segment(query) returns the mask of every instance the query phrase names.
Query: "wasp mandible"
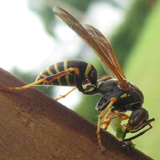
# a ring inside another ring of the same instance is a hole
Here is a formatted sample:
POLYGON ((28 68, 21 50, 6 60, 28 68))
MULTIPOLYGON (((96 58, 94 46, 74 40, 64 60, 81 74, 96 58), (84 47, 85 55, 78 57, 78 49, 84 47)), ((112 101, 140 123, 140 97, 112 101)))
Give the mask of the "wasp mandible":
MULTIPOLYGON (((146 132, 152 128, 150 123, 155 120, 153 118, 149 119, 149 115, 147 110, 141 107, 144 101, 143 94, 139 88, 135 85, 131 83, 127 80, 123 71, 119 63, 109 42, 102 34, 99 30, 90 25, 86 25, 82 26, 75 18, 66 11, 59 7, 55 6, 52 11, 58 16, 73 30, 82 38, 97 55, 105 66, 111 71, 111 75, 106 75, 102 77, 98 77, 97 71, 93 65, 82 61, 70 60, 63 61, 50 66, 46 69, 40 73, 35 82, 21 87, 8 87, 0 86, 1 89, 6 90, 23 90, 35 85, 52 85, 71 86, 75 86, 72 90, 63 96, 67 95, 76 88, 84 94, 88 95, 101 94, 102 97, 97 104, 95 108, 99 111, 102 111, 98 117, 97 134, 98 143, 101 148, 103 147, 100 135, 100 128, 103 123, 105 131, 111 122, 114 129, 115 124, 114 120, 118 117, 122 117, 120 122, 119 120, 119 126, 121 126, 121 121, 126 120, 128 120, 127 124, 123 128, 121 137, 122 141, 129 141, 138 137, 146 132), (136 135, 127 139, 125 137, 127 133, 134 133, 139 131, 148 125, 149 127, 136 135), (129 116, 124 112, 131 111, 131 115, 129 116), (104 121, 101 120, 105 117, 104 121)), ((119 133, 118 131, 115 132, 119 133)))

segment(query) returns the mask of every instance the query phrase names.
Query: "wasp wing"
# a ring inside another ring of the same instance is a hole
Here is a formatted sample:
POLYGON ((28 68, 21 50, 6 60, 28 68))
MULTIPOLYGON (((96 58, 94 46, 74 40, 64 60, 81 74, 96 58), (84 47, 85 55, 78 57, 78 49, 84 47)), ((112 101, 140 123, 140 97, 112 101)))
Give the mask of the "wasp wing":
POLYGON ((68 12, 57 6, 56 5, 53 9, 53 12, 58 16, 73 30, 90 46, 104 64, 117 78, 120 82, 123 88, 128 88, 128 86, 125 80, 124 81, 125 76, 117 60, 112 48, 110 44, 102 34, 96 29, 95 28, 88 25, 87 30, 71 15, 68 12), (102 43, 101 41, 102 39, 102 43))
POLYGON ((87 24, 85 25, 84 26, 87 31, 97 44, 99 46, 103 53, 106 57, 111 63, 115 69, 121 76, 121 77, 126 78, 124 73, 115 55, 110 43, 109 42, 100 31, 93 27, 93 26, 87 24))

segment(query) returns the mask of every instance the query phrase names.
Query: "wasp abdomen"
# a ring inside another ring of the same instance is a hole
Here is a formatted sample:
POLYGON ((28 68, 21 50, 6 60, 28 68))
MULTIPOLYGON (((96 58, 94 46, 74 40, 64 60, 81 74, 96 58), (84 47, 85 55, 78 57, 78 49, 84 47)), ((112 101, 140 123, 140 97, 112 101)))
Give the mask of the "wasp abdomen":
MULTIPOLYGON (((70 68, 78 68, 79 70, 79 75, 78 75, 80 83, 82 82, 82 83, 87 80, 89 80, 92 84, 96 84, 97 83, 98 75, 96 70, 93 65, 82 61, 74 60, 64 60, 66 61, 56 63, 48 67, 40 73, 36 80, 37 81, 41 79, 46 77, 55 75, 66 70, 70 68)), ((75 86, 76 84, 76 76, 74 71, 72 71, 50 82, 49 81, 49 85, 53 85, 70 86, 75 86)))

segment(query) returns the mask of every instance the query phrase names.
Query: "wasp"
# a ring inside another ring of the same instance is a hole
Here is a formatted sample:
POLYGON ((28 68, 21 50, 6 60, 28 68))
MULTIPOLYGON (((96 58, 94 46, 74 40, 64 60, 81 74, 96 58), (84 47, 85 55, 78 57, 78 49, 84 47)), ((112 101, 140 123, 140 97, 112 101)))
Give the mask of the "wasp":
POLYGON ((154 118, 149 119, 149 115, 147 110, 141 107, 144 101, 144 95, 139 88, 135 85, 131 83, 127 80, 125 75, 119 63, 109 42, 103 35, 99 30, 90 25, 86 25, 82 26, 75 18, 66 11, 56 5, 53 9, 53 12, 63 20, 77 35, 81 37, 84 42, 90 46, 97 55, 104 65, 111 73, 110 75, 106 75, 102 77, 98 77, 97 71, 93 65, 82 61, 76 60, 68 60, 54 64, 50 66, 40 73, 35 82, 21 87, 8 87, 0 86, 1 89, 6 90, 24 90, 31 87, 35 85, 51 85, 70 86, 74 86, 73 89, 63 96, 56 99, 57 100, 61 98, 66 96, 76 88, 84 94, 89 95, 99 94, 103 96, 99 101, 96 106, 96 110, 101 111, 100 115, 98 116, 97 133, 97 138, 100 148, 104 148, 101 140, 100 131, 101 125, 103 125, 103 129, 107 130, 109 124, 111 124, 112 128, 116 130, 117 135, 120 135, 120 139, 123 141, 130 141, 142 135, 146 132, 152 128, 151 122, 155 120, 154 118), (134 136, 125 139, 127 133, 133 133, 141 131, 134 136), (128 120, 127 124, 121 125, 122 120, 128 120), (124 112, 131 111, 131 115, 129 116, 124 112), (149 128, 142 130, 142 129, 147 126, 149 128), (105 120, 102 119, 105 117, 105 120))

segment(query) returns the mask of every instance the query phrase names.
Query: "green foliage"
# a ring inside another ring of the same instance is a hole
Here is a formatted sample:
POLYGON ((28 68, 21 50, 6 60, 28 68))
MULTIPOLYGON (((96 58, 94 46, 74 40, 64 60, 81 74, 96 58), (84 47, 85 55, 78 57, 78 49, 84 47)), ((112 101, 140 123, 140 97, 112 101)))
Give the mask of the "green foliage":
POLYGON ((142 29, 144 25, 144 23, 150 12, 155 1, 151 2, 142 0, 136 0, 129 10, 127 11, 126 16, 124 23, 120 26, 111 38, 111 43, 113 48, 122 67, 125 63, 129 55, 132 48, 136 42, 142 29))
POLYGON ((96 111, 95 106, 96 105, 100 98, 99 96, 90 96, 84 95, 86 96, 82 96, 82 100, 79 107, 76 108, 75 111, 80 114, 84 117, 85 117, 91 121, 95 123, 97 123, 97 121, 99 113, 100 112, 96 111))
POLYGON ((84 12, 86 11, 89 5, 93 0, 62 0, 62 2, 64 2, 72 6, 73 6, 78 9, 84 12))
POLYGON ((129 58, 125 67, 126 76, 130 79, 129 80, 136 84, 143 92, 145 100, 145 102, 143 106, 144 107, 148 110, 150 117, 154 117, 156 121, 152 122, 153 128, 153 129, 144 134, 142 137, 135 140, 134 141, 135 144, 138 149, 150 156, 154 159, 159 159, 159 146, 160 142, 159 135, 160 130, 159 129, 159 124, 160 120, 159 116, 160 110, 160 93, 159 95, 160 89, 160 73, 159 69, 160 61, 160 49, 159 45, 160 39, 160 17, 159 19, 160 11, 160 2, 158 2, 158 3, 151 14, 148 17, 144 27, 143 31, 139 37, 138 43, 135 46, 129 58))
POLYGON ((53 14, 52 9, 52 8, 46 5, 45 4, 45 3, 40 2, 42 1, 37 0, 31 1, 33 0, 29 0, 28 3, 29 9, 37 14, 41 19, 43 24, 46 31, 49 35, 54 36, 54 32, 53 30, 54 24, 54 20, 55 14, 53 14))
MULTIPOLYGON (((48 34, 54 37, 54 31, 53 29, 55 24, 54 22, 55 14, 53 14, 52 9, 53 6, 50 6, 41 1, 37 0, 29 0, 28 3, 29 9, 37 14, 41 19, 45 29, 48 34)), ((89 5, 93 0, 79 0, 81 1, 73 0, 62 0, 61 2, 65 4, 65 3, 75 7, 76 8, 83 12, 85 12, 87 9, 89 5)), ((63 8, 63 5, 62 6, 63 8)))

